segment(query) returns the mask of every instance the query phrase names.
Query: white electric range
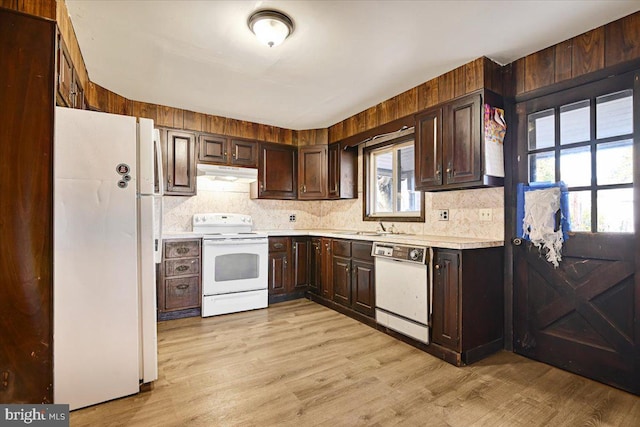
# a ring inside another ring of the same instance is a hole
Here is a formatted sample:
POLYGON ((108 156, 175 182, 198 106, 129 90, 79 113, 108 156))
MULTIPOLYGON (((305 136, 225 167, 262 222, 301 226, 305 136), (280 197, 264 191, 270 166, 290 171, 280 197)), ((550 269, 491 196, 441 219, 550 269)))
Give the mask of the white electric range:
POLYGON ((194 215, 192 221, 194 232, 203 233, 202 274, 202 317, 218 315, 268 307, 268 238, 266 234, 253 232, 253 221, 250 215, 217 213, 203 213, 194 215))

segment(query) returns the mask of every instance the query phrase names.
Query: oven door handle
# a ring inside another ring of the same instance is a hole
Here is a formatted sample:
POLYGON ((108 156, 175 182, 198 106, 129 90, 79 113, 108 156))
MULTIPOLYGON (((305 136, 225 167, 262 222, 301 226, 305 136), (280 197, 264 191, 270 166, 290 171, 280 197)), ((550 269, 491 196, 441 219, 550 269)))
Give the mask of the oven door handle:
POLYGON ((205 246, 212 246, 235 245, 250 245, 261 244, 268 245, 268 239, 258 238, 243 238, 241 239, 231 239, 209 240, 204 240, 203 242, 205 246))

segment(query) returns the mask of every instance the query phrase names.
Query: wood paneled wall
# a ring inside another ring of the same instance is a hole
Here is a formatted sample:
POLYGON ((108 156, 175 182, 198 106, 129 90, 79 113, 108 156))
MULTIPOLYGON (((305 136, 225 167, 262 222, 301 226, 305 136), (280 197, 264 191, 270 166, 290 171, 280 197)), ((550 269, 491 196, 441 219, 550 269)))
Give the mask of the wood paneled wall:
POLYGON ((368 109, 337 123, 329 128, 329 142, 335 142, 370 130, 438 104, 469 93, 484 87, 499 94, 503 93, 501 71, 501 66, 484 56, 475 60, 380 103, 368 109))
POLYGON ((592 30, 560 43, 519 59, 512 64, 513 70, 513 87, 508 94, 517 96, 522 95, 598 71, 640 58, 640 11, 636 13, 592 30))
POLYGON ((33 15, 51 19, 56 19, 56 0, 0 0, 0 7, 3 7, 33 15))

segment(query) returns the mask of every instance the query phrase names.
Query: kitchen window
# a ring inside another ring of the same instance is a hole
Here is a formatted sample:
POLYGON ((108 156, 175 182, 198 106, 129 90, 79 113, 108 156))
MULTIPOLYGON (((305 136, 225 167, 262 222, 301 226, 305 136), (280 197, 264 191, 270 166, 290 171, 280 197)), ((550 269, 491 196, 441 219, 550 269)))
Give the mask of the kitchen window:
POLYGON ((572 232, 634 232, 633 185, 633 89, 621 89, 587 94, 581 99, 571 99, 555 107, 532 113, 527 116, 529 182, 565 181, 569 191, 569 214, 572 232))
POLYGON ((364 148, 365 174, 364 220, 424 221, 424 205, 421 192, 415 189, 414 134, 403 137, 370 147, 364 148))

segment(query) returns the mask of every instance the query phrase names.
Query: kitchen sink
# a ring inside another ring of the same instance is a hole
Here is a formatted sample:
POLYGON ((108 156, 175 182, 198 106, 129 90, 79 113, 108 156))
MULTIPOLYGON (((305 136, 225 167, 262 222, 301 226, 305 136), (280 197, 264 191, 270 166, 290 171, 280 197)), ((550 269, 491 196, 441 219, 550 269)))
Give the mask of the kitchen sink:
POLYGON ((381 231, 336 231, 335 234, 348 235, 374 236, 387 236, 391 237, 396 236, 407 236, 413 234, 401 232, 395 233, 387 231, 383 232, 381 231))

